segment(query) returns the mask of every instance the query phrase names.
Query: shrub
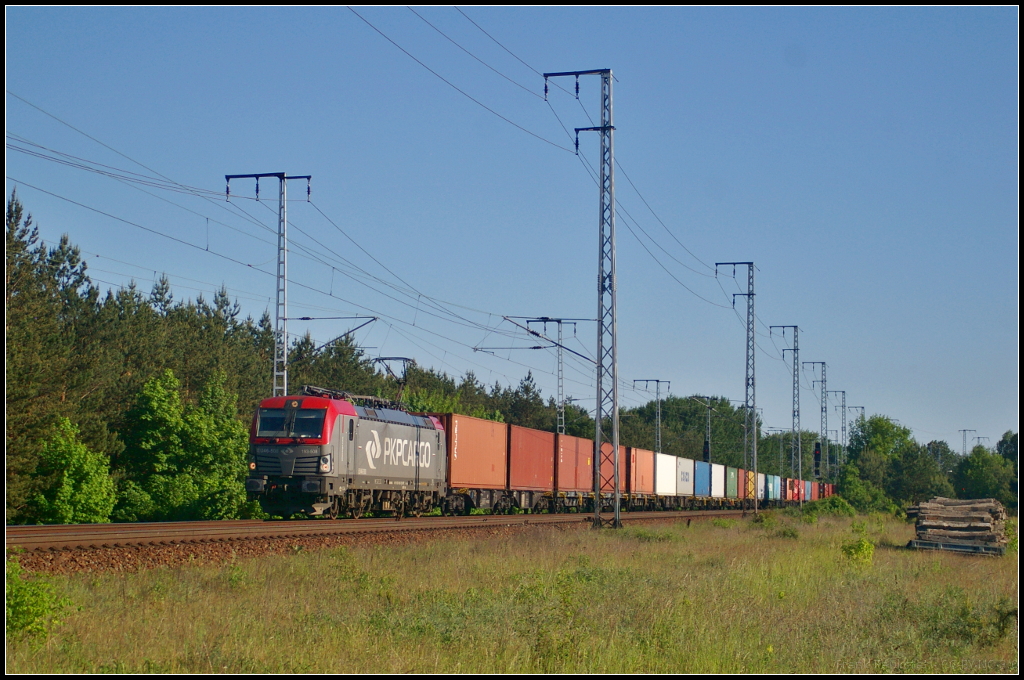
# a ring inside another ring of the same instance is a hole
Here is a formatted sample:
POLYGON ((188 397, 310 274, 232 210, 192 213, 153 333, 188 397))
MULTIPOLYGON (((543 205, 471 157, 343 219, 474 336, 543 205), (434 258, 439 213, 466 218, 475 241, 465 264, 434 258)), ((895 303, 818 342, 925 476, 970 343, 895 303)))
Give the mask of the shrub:
POLYGON ((40 579, 25 579, 22 575, 22 568, 16 556, 8 553, 6 557, 6 608, 6 633, 8 637, 26 636, 46 638, 52 628, 62 623, 61 612, 70 603, 54 593, 52 584, 40 579))
POLYGON ((841 549, 844 555, 853 562, 859 564, 870 564, 872 560, 875 546, 871 541, 866 538, 862 537, 855 541, 843 545, 841 549))
POLYGON ((807 503, 802 507, 805 514, 812 514, 820 516, 825 515, 844 517, 854 517, 856 513, 855 509, 846 500, 839 496, 830 496, 830 497, 807 503))
POLYGON ((766 529, 771 529, 776 527, 779 523, 778 519, 774 512, 768 511, 762 511, 752 519, 752 524, 755 526, 766 529))

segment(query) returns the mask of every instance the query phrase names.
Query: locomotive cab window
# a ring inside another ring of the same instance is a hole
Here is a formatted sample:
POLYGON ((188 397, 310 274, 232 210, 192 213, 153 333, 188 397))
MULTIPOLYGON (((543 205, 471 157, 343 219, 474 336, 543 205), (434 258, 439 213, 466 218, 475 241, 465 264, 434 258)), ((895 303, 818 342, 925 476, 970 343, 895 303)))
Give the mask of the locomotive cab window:
POLYGON ((326 413, 326 409, 279 409, 261 408, 259 414, 259 422, 257 430, 257 437, 318 438, 322 436, 326 413))
POLYGON ((295 417, 292 436, 303 438, 317 438, 321 437, 324 429, 324 424, 326 413, 326 409, 300 409, 295 412, 295 417))

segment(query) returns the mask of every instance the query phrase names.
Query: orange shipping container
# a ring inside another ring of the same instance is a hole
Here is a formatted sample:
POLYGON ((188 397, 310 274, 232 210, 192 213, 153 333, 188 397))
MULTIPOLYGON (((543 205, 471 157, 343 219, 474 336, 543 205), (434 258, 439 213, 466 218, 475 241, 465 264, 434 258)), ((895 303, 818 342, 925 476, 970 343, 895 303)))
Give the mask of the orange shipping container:
POLYGON ((654 494, 654 451, 635 448, 629 448, 629 455, 628 486, 625 486, 625 491, 632 494, 654 494))
POLYGON ((445 419, 448 446, 450 485, 455 488, 505 489, 508 435, 506 424, 457 414, 448 414, 445 419))
POLYGON ((557 472, 557 484, 560 491, 585 493, 593 491, 593 467, 592 458, 594 443, 592 439, 584 439, 568 435, 558 435, 557 472))
POLYGON ((549 491, 554 489, 555 461, 555 434, 513 425, 509 427, 509 489, 517 490, 549 491))

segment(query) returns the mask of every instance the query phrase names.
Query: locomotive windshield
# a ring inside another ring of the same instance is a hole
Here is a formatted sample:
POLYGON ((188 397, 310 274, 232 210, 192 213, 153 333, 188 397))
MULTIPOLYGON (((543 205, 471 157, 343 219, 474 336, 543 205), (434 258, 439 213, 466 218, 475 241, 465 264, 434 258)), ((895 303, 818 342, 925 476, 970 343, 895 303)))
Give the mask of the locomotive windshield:
POLYGON ((259 412, 259 420, 256 437, 297 438, 321 438, 327 409, 283 409, 261 408, 259 412))

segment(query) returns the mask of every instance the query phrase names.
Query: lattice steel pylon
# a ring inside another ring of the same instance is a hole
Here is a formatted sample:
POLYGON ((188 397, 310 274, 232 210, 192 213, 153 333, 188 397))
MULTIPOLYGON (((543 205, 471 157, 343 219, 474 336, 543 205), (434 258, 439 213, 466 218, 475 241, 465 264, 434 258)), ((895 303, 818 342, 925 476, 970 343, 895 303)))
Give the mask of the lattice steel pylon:
POLYGON ((287 287, 287 256, 288 252, 287 221, 287 180, 292 179, 307 179, 307 201, 309 196, 311 176, 289 176, 283 173, 261 173, 225 176, 227 184, 226 197, 230 200, 230 179, 252 178, 256 179, 256 198, 259 199, 259 179, 263 177, 274 177, 279 179, 278 251, 277 262, 276 289, 275 338, 273 377, 273 396, 284 396, 288 394, 287 287))
POLYGON ((545 73, 544 78, 571 76, 577 78, 586 75, 599 75, 601 80, 601 126, 576 129, 578 150, 578 132, 593 131, 600 133, 598 306, 597 323, 597 399, 594 453, 594 526, 621 527, 620 507, 621 499, 619 441, 619 388, 617 374, 617 304, 614 171, 613 74, 610 68, 597 70, 545 73), (607 519, 602 513, 603 495, 609 493, 614 515, 607 519), (610 419, 611 437, 608 441, 604 421, 610 419), (610 471, 605 471, 605 463, 609 463, 610 471), (611 445, 607 451, 605 444, 611 445))
POLYGON ((793 329, 793 347, 783 349, 782 354, 790 350, 793 354, 793 370, 792 421, 791 448, 791 474, 797 472, 797 465, 799 465, 800 478, 802 479, 802 449, 800 431, 800 409, 799 350, 799 327, 795 325, 783 325, 781 326, 770 326, 770 329, 781 328, 784 335, 786 327, 793 329))
MULTIPOLYGON (((744 447, 744 468, 751 469, 751 462, 756 481, 757 469, 757 426, 755 358, 756 354, 754 273, 755 269, 753 262, 718 262, 716 266, 716 276, 718 266, 736 266, 745 265, 748 269, 748 293, 737 293, 733 295, 734 305, 736 296, 745 296, 747 300, 745 398, 744 447)), ((758 508, 755 480, 754 507, 755 514, 758 508)))
POLYGON ((826 362, 803 362, 804 365, 821 365, 821 375, 822 377, 820 381, 813 381, 812 385, 819 382, 821 383, 821 410, 820 433, 820 442, 825 461, 825 472, 827 477, 828 471, 828 450, 827 409, 827 377, 826 372, 827 366, 826 362))
POLYGON ((841 437, 840 441, 841 449, 841 454, 837 455, 836 462, 837 468, 844 464, 846 459, 847 439, 846 410, 847 410, 846 401, 846 391, 833 390, 829 393, 842 395, 840 408, 842 416, 841 437))

